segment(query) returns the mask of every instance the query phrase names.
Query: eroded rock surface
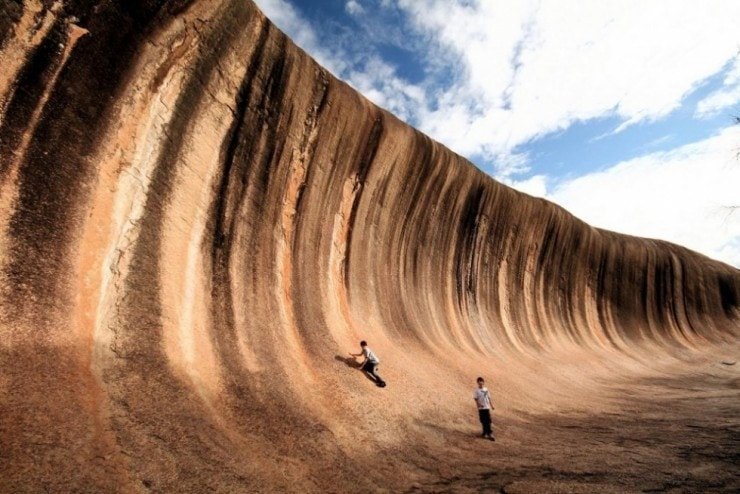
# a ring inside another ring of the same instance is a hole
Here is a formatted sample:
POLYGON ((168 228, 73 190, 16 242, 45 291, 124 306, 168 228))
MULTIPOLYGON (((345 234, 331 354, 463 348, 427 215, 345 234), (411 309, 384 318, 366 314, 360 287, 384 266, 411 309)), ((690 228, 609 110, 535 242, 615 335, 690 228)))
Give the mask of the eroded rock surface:
MULTIPOLYGON (((570 412, 596 417, 638 410, 636 395, 670 387, 645 379, 685 373, 719 376, 713 396, 698 395, 696 408, 676 408, 686 422, 703 415, 700 400, 717 399, 730 435, 705 436, 737 452, 737 369, 713 363, 736 358, 740 307, 740 271, 675 245, 591 228, 552 203, 521 194, 492 180, 460 157, 372 104, 320 67, 245 0, 173 1, 0 0, 0 491, 225 491, 288 490, 345 492, 383 488, 445 490, 458 484, 478 490, 510 483, 510 492, 552 488, 620 491, 639 486, 640 470, 607 479, 602 473, 512 470, 517 453, 535 466, 563 460, 554 443, 549 450, 526 451, 527 433, 548 420, 557 429, 570 412), (478 374, 488 376, 497 402, 498 443, 468 446, 477 429, 470 392, 478 374), (388 388, 378 390, 345 360, 364 338, 380 356, 388 388), (494 476, 459 473, 501 468, 494 476)), ((601 427, 598 441, 580 461, 619 456, 601 427)), ((656 488, 676 482, 650 466, 656 488)), ((586 442, 594 430, 567 431, 586 442)), ((734 487, 726 477, 714 488, 734 487)))

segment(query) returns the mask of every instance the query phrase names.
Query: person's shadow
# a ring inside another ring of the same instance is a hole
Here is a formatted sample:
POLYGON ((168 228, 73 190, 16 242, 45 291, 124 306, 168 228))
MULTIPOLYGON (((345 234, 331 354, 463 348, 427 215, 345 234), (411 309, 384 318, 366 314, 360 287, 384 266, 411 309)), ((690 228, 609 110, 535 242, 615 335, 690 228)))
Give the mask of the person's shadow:
POLYGON ((362 370, 359 364, 354 357, 344 357, 340 355, 336 355, 335 360, 345 363, 349 367, 355 369, 359 371, 368 379, 377 385, 378 383, 374 377, 368 373, 362 370))

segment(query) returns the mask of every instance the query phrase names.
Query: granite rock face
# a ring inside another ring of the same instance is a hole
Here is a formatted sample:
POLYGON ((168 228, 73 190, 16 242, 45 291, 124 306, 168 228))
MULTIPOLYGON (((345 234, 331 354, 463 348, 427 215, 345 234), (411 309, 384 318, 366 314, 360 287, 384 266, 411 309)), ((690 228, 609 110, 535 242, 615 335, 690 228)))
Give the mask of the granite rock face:
POLYGON ((176 491, 327 490, 401 488, 415 481, 396 475, 432 455, 434 444, 414 446, 425 428, 468 420, 471 383, 478 374, 495 377, 496 388, 511 397, 497 411, 505 418, 519 410, 576 405, 597 378, 639 370, 737 342, 740 319, 740 271, 678 246, 594 229, 555 205, 502 186, 449 150, 375 106, 320 67, 245 0, 175 1, 0 0, 0 463, 1 491, 176 491), (346 363, 362 338, 380 355, 388 388, 379 391, 346 363), (379 457, 393 457, 396 464, 366 471, 379 457), (572 367, 552 371, 564 360, 572 367))

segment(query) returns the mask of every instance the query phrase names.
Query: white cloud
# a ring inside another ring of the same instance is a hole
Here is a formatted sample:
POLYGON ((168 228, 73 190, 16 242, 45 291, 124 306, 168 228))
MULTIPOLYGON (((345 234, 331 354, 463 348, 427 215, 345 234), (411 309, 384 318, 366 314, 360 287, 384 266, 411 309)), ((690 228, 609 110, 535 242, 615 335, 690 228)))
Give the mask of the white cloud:
POLYGON ((345 10, 351 15, 359 15, 364 13, 365 11, 362 5, 358 1, 354 0, 348 0, 345 5, 345 10))
POLYGON ((716 91, 700 102, 697 106, 697 117, 702 118, 716 115, 723 110, 734 106, 740 104, 740 83, 731 88, 716 91))
POLYGON ((505 184, 520 191, 536 197, 546 198, 547 194, 547 177, 544 175, 535 175, 524 180, 517 181, 508 179, 502 180, 505 184))
POLYGON ((396 76, 395 69, 377 57, 371 57, 356 70, 348 71, 345 78, 352 86, 377 105, 387 109, 403 120, 408 121, 413 119, 416 109, 420 104, 424 105, 425 93, 421 87, 411 84, 396 76))
POLYGON ((682 99, 708 77, 718 72, 738 49, 736 18, 740 18, 740 2, 714 1, 707 2, 646 0, 585 2, 575 0, 552 2, 493 0, 479 2, 440 0, 396 0, 419 31, 430 39, 430 57, 443 57, 456 63, 452 71, 456 78, 447 91, 440 93, 428 108, 420 108, 419 123, 421 128, 456 151, 469 156, 477 154, 489 159, 551 132, 566 128, 575 122, 616 114, 624 122, 622 127, 660 118, 679 106, 682 99))
POLYGON ((662 239, 676 243, 736 266, 740 268, 740 210, 731 207, 740 205, 740 164, 737 153, 740 147, 740 128, 732 127, 711 138, 664 152, 653 153, 618 164, 604 171, 589 174, 561 184, 548 194, 546 198, 561 205, 580 218, 595 226, 633 235, 662 239))
POLYGON ((696 109, 696 116, 699 118, 704 118, 716 115, 722 111, 737 105, 740 106, 740 53, 735 58, 733 65, 727 74, 723 82, 723 87, 715 91, 699 102, 696 109))

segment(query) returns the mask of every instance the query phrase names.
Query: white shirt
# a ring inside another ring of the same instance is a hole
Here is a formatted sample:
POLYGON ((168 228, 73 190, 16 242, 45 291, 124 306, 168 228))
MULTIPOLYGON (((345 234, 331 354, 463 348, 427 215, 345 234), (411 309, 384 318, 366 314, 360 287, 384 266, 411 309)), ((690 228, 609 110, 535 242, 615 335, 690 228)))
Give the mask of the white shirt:
POLYGON ((476 402, 478 409, 492 409, 492 403, 490 398, 490 394, 487 388, 483 387, 484 388, 477 388, 474 392, 473 396, 476 402))
POLYGON ((374 364, 379 364, 379 360, 372 350, 369 347, 365 346, 362 351, 362 353, 368 361, 374 364))

